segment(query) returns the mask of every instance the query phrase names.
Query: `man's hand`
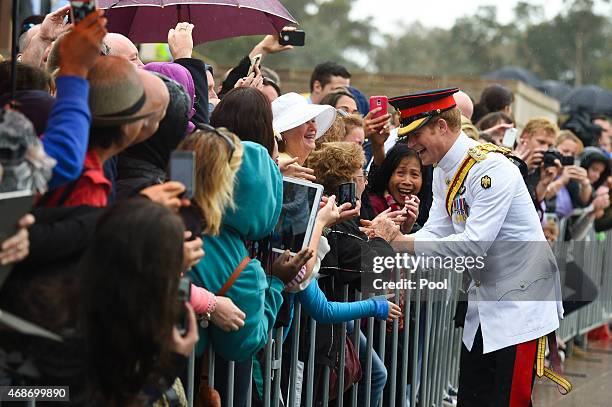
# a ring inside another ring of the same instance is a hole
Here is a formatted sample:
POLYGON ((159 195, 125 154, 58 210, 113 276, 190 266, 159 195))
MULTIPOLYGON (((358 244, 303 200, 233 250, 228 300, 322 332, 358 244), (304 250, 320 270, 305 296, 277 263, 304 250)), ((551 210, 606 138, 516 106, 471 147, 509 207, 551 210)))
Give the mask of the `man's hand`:
POLYGON ((63 38, 60 44, 60 68, 59 75, 71 75, 80 77, 86 79, 89 71, 94 65, 99 57, 103 39, 107 33, 106 27, 107 19, 102 17, 105 12, 101 11, 91 13, 83 20, 79 24, 75 25, 74 29, 63 38))
POLYGON ((21 261, 29 255, 29 236, 27 228, 34 224, 35 220, 32 214, 25 214, 20 220, 18 224, 19 228, 17 232, 2 242, 0 246, 0 265, 5 265, 15 263, 21 261))
POLYGON ((387 209, 371 221, 365 220, 361 220, 360 222, 363 227, 359 229, 370 238, 380 237, 381 238, 388 242, 392 242, 397 236, 401 234, 400 227, 392 220, 388 216, 390 209, 387 209))
POLYGON ((147 197, 152 201, 164 206, 176 213, 181 207, 190 205, 190 201, 187 199, 181 199, 180 196, 185 190, 185 186, 181 183, 176 181, 170 181, 165 183, 151 186, 140 191, 141 194, 147 197))
MULTIPOLYGON (((293 46, 289 45, 279 45, 279 35, 277 34, 265 36, 263 40, 254 47, 249 54, 249 58, 253 58, 255 55, 260 54, 263 56, 293 49, 293 46)), ((286 31, 294 31, 297 29, 294 27, 284 27, 283 30, 286 31)))
POLYGON ((71 24, 64 24, 65 17, 67 17, 70 13, 70 5, 66 5, 53 12, 46 15, 42 23, 38 34, 40 39, 50 44, 74 25, 71 24))
POLYGON ((192 33, 194 25, 186 22, 182 22, 177 24, 175 28, 168 31, 168 43, 171 54, 174 60, 182 58, 191 58, 194 46, 193 41, 192 33))

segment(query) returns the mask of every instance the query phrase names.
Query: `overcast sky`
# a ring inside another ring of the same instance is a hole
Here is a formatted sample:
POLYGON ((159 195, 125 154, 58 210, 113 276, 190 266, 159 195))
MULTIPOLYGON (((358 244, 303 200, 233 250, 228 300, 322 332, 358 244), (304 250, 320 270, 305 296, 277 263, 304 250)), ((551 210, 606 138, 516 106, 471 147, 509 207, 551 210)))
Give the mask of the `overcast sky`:
MULTIPOLYGON (((397 27, 419 20, 423 25, 431 27, 451 27, 456 18, 466 15, 473 15, 479 6, 488 5, 497 5, 498 20, 503 23, 507 23, 512 20, 514 7, 519 0, 500 0, 496 1, 488 0, 357 0, 352 11, 353 17, 372 17, 374 23, 382 32, 389 33, 397 31, 397 27)), ((563 0, 530 0, 532 4, 543 5, 546 17, 551 18, 558 14, 563 7, 563 0)), ((601 2, 597 2, 596 11, 603 14, 612 12, 610 5, 605 5, 601 2)))

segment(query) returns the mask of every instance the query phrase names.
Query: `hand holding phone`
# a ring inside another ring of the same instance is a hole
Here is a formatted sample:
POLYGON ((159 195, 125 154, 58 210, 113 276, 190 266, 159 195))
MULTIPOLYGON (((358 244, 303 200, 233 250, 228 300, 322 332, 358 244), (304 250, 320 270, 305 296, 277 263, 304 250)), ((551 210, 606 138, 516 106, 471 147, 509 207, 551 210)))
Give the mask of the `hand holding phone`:
POLYGON ((502 141, 502 145, 508 148, 514 149, 514 144, 515 144, 518 133, 518 130, 515 128, 510 128, 505 131, 504 136, 502 141))
POLYGON ((352 208, 354 208, 356 204, 356 182, 349 182, 347 183, 343 183, 338 186, 338 205, 340 206, 346 203, 350 203, 352 208))
POLYGON ((380 117, 388 114, 388 96, 371 96, 369 100, 370 104, 370 112, 377 108, 381 108, 381 110, 371 116, 372 119, 380 117))
POLYGON ((247 76, 250 76, 256 69, 257 67, 257 71, 259 71, 259 67, 261 62, 262 54, 257 54, 251 59, 251 63, 247 76))
POLYGON ((72 22, 77 24, 90 14, 96 11, 97 5, 97 0, 70 0, 71 10, 70 17, 72 22))
POLYGON ((284 30, 279 33, 279 45, 305 46, 305 32, 301 30, 284 30))
POLYGON ((191 151, 184 151, 176 150, 172 152, 170 160, 170 177, 173 181, 177 181, 183 184, 186 188, 183 197, 192 200, 195 189, 195 152, 191 151))

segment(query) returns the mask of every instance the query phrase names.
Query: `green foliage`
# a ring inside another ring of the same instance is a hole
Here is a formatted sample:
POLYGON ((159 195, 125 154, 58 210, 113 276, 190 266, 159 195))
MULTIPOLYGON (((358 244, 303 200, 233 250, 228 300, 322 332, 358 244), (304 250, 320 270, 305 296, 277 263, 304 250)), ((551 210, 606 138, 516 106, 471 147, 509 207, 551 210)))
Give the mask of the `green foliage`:
MULTIPOLYGON (((457 19, 451 29, 427 28, 418 23, 408 25, 396 35, 380 34, 370 20, 351 17, 350 12, 355 0, 281 0, 306 32, 307 46, 290 52, 269 56, 265 64, 277 68, 310 69, 319 62, 333 60, 344 64, 353 70, 364 69, 374 72, 427 75, 480 75, 508 65, 520 66, 532 71, 541 78, 561 80, 571 83, 597 83, 603 86, 612 87, 612 20, 609 15, 600 15, 594 12, 594 0, 564 0, 564 11, 550 20, 545 20, 543 7, 520 1, 516 4, 514 21, 504 24, 498 22, 495 6, 480 7, 474 15, 457 19)), ((198 47, 198 51, 217 64, 234 66, 262 37, 247 37, 209 43, 198 47)), ((609 0, 599 0, 600 4, 609 5, 609 0)))

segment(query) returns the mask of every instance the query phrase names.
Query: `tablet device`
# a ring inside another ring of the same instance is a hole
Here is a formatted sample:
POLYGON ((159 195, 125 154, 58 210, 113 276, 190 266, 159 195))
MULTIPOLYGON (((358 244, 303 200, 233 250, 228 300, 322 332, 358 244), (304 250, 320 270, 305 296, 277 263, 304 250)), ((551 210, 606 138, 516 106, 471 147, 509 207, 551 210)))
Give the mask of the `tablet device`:
MULTIPOLYGON (((30 190, 23 190, 21 191, 16 191, 0 193, 0 212, 3 216, 0 216, 0 244, 6 239, 14 234, 18 229, 17 225, 20 219, 32 210, 34 196, 30 190)), ((8 276, 13 265, 8 265, 0 266, 0 288, 8 276)))
POLYGON ((312 233, 323 191, 323 186, 321 185, 302 180, 287 177, 283 177, 283 201, 282 210, 276 226, 271 236, 271 243, 272 251, 276 253, 282 253, 286 250, 290 251, 292 255, 296 254, 302 249, 308 247, 312 236, 312 233))

